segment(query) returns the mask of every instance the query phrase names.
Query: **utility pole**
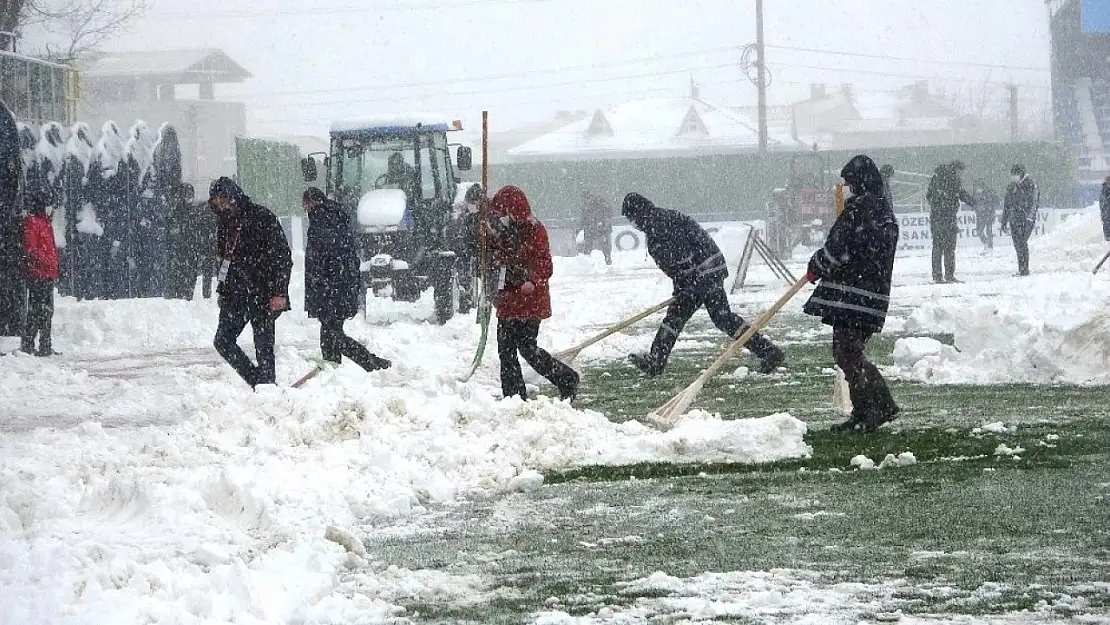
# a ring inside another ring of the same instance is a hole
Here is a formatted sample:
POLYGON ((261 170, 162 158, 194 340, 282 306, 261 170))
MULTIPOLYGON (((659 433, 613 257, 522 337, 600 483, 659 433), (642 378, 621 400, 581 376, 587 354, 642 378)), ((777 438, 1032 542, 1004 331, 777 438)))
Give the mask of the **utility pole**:
POLYGON ((1007 85, 1009 93, 1009 107, 1010 129, 1010 142, 1017 142, 1019 133, 1018 106, 1018 92, 1016 84, 1011 83, 1007 85))
POLYGON ((763 0, 756 0, 756 43, 758 60, 757 65, 758 76, 757 80, 758 98, 758 119, 759 151, 760 155, 766 155, 768 143, 767 116, 766 89, 767 87, 763 19, 763 0))

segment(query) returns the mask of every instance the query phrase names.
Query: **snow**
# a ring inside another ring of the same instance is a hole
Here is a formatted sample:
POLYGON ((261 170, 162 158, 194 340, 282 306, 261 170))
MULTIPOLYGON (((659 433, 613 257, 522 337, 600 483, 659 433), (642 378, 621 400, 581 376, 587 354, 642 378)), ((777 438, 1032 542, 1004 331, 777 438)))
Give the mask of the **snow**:
POLYGON ((332 133, 346 132, 385 127, 415 127, 418 123, 425 126, 436 125, 442 125, 448 128, 454 128, 452 124, 453 118, 441 113, 410 113, 403 115, 395 115, 375 116, 336 121, 331 124, 330 129, 332 133))
MULTIPOLYGON (((415 598, 472 598, 484 592, 481 580, 472 576, 393 567, 366 552, 361 533, 377 519, 404 522, 469 498, 531 492, 543 487, 543 472, 589 465, 623 465, 645 462, 763 462, 809 456, 805 424, 785 413, 735 422, 693 410, 665 434, 634 421, 619 423, 550 398, 498 400, 495 349, 469 384, 456 380, 469 361, 479 331, 471 318, 458 317, 443 327, 426 322, 433 309, 428 295, 415 305, 370 297, 368 317, 350 322, 347 329, 396 366, 368 375, 350 363, 320 374, 302 389, 263 387, 252 393, 209 347, 218 316, 210 301, 140 300, 78 302, 61 296, 54 321, 56 345, 66 356, 47 360, 21 355, 5 356, 0 381, 7 416, 0 430, 0 622, 38 623, 197 622, 373 622, 399 613, 398 601, 415 598)), ((636 277, 621 288, 628 309, 661 294, 642 257, 632 253, 612 269, 591 259, 558 259, 555 297, 577 299, 540 336, 544 343, 613 319, 617 311, 583 305, 613 291, 611 271, 636 277)), ((297 311, 278 320, 278 378, 284 386, 307 370, 318 347, 318 324, 297 311)), ((291 288, 294 301, 302 301, 303 281, 298 270, 291 288)))
POLYGON ((358 221, 362 226, 378 228, 389 227, 400 227, 404 217, 407 201, 405 192, 398 189, 377 189, 368 191, 360 198, 357 210, 358 221))
MULTIPOLYGON (((349 363, 321 373, 299 391, 286 386, 307 371, 318 348, 318 324, 297 310, 278 319, 278 386, 251 392, 210 348, 218 313, 211 302, 147 300, 79 302, 58 297, 54 328, 60 359, 4 356, 0 379, 6 418, 0 422, 0 614, 3 623, 374 622, 400 616, 402 600, 475 600, 488 591, 476 575, 394 567, 365 547, 376 522, 413 523, 446 507, 477 497, 526 497, 544 486, 544 472, 583 466, 724 461, 754 463, 809 456, 805 424, 786 413, 730 422, 698 409, 686 414, 666 434, 548 398, 499 400, 495 349, 469 383, 460 383, 480 331, 469 316, 433 325, 430 293, 413 305, 370 297, 367 316, 347 323, 349 332, 395 366, 369 375, 349 363)), ((1076 236, 1093 225, 1084 213, 1034 244, 1033 277, 1012 279, 1012 251, 959 259, 964 285, 929 284, 927 255, 898 257, 892 326, 921 337, 899 340, 889 373, 931 382, 1105 381, 1110 358, 1104 303, 1110 295, 1110 274, 1089 274, 1103 246, 1076 236), (955 349, 923 335, 953 333, 955 349)), ((626 583, 625 592, 656 585, 672 593, 572 618, 554 607, 535 616, 535 623, 629 623, 679 611, 703 618, 759 618, 770 611, 793 622, 855 622, 857 614, 883 612, 875 597, 894 595, 903 581, 875 586, 831 583, 799 571, 709 573, 687 580, 660 574, 626 583)), ((555 314, 541 328, 540 345, 557 352, 669 297, 671 285, 639 250, 616 253, 611 267, 597 255, 557 259, 552 285, 555 314)), ((581 352, 578 363, 618 358, 646 348, 661 314, 644 321, 647 335, 617 334, 581 352)), ((761 311, 782 293, 765 266, 753 264, 753 278, 774 286, 735 294, 733 303, 761 311)), ((849 461, 855 468, 884 469, 916 465, 914 453, 903 451, 876 461, 861 455, 849 461)), ((984 421, 979 432, 1002 435, 1015 426, 984 421)), ((304 301, 299 269, 290 288, 294 303, 304 301)), ((1025 451, 1000 444, 995 453, 1012 456, 1025 451)), ((1035 622, 993 616, 983 623, 1035 622)), ((785 307, 797 314, 804 297, 785 307)))

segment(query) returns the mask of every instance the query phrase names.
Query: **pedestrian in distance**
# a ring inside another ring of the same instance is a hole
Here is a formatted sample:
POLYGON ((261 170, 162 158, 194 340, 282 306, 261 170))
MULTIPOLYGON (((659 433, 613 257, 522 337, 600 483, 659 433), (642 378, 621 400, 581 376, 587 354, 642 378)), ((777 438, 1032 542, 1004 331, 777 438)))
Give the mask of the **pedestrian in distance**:
MULTIPOLYGON (((629 354, 629 361, 649 377, 659 376, 664 370, 670 354, 685 325, 699 308, 704 307, 715 325, 733 339, 739 338, 748 328, 748 324, 731 310, 724 284, 728 271, 724 255, 706 230, 692 218, 675 210, 658 207, 642 195, 632 192, 623 200, 622 215, 644 233, 649 255, 673 283, 673 301, 670 305, 648 353, 629 354)), ((785 354, 765 336, 756 332, 744 346, 760 359, 759 371, 766 374, 773 372, 785 362, 785 354)))
POLYGON ((526 195, 516 186, 504 186, 490 199, 490 210, 494 221, 485 224, 493 269, 499 277, 494 304, 497 311, 497 342, 503 396, 528 398, 518 355, 557 388, 561 399, 572 399, 577 395, 580 379, 579 374, 538 346, 537 339, 542 320, 551 317, 551 300, 548 282, 553 274, 553 265, 547 232, 542 223, 533 216, 526 195))
POLYGON ((371 353, 364 346, 343 332, 344 321, 355 316, 359 309, 359 299, 363 294, 357 249, 349 220, 339 203, 326 197, 325 193, 317 187, 309 187, 303 193, 302 206, 309 218, 305 256, 305 309, 308 315, 320 321, 320 343, 323 360, 339 364, 345 355, 367 372, 389 368, 390 362, 371 353))
POLYGON ((1000 203, 997 193, 987 185, 983 179, 977 179, 973 185, 972 198, 973 196, 976 219, 975 233, 983 245, 985 254, 993 250, 994 224, 1000 203))
POLYGON ((21 351, 41 357, 59 355, 52 348, 51 332, 54 309, 54 292, 55 284, 60 276, 60 261, 52 221, 52 209, 48 209, 51 199, 39 192, 32 192, 25 196, 29 212, 24 221, 22 242, 26 260, 26 280, 28 299, 27 313, 21 340, 21 351))
POLYGON ((935 283, 956 283, 960 282, 955 276, 955 252, 959 235, 958 215, 961 201, 974 207, 974 201, 962 186, 962 177, 965 167, 961 161, 957 160, 951 163, 938 166, 927 188, 926 199, 930 207, 930 223, 932 242, 932 275, 935 283))
POLYGON ((1100 212, 1104 238, 1106 241, 1110 241, 1110 174, 1104 180, 1101 189, 1099 200, 1100 212))
POLYGON ((582 239, 579 246, 579 253, 589 255, 594 250, 601 250, 607 266, 612 264, 612 228, 613 214, 610 204, 592 192, 586 191, 583 194, 583 208, 577 233, 582 239))
POLYGON ((1011 169, 1012 180, 1007 189, 1001 221, 1001 232, 1005 235, 1008 231, 1011 236, 1017 259, 1018 269, 1016 276, 1024 277, 1029 275, 1029 252, 1028 241, 1035 227, 1038 210, 1039 191, 1036 184, 1028 175, 1023 165, 1015 164, 1011 169))
POLYGON ((834 431, 871 431, 894 418, 900 412, 880 371, 865 357, 865 345, 872 335, 882 330, 887 314, 899 229, 893 213, 882 197, 882 182, 880 172, 871 159, 864 155, 856 155, 842 168, 841 174, 850 195, 845 202, 845 209, 832 226, 822 248, 813 254, 808 266, 807 279, 818 286, 804 307, 804 313, 818 317, 833 329, 832 346, 834 360, 845 374, 853 407, 849 420, 834 427, 834 431))
POLYGON ((219 218, 217 239, 220 260, 217 291, 220 310, 219 321, 214 341, 214 348, 252 388, 260 384, 276 383, 275 358, 275 323, 278 316, 289 309, 288 287, 293 263, 291 252, 277 217, 266 208, 253 202, 231 178, 221 177, 210 184, 209 205, 219 218), (248 323, 252 327, 257 364, 252 363, 236 342, 248 323))

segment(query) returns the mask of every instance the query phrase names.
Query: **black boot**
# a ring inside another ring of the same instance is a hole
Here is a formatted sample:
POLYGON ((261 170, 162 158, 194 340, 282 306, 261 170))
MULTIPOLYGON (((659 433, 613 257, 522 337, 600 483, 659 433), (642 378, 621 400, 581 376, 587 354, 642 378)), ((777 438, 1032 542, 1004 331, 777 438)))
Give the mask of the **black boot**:
POLYGON ((865 433, 871 432, 884 424, 894 420, 900 411, 885 381, 877 368, 870 364, 865 368, 864 379, 861 390, 867 397, 866 410, 859 413, 860 417, 859 429, 865 433))
POLYGON ((761 360, 758 371, 763 374, 767 374, 774 373, 777 369, 785 363, 785 355, 782 350, 763 335, 756 332, 748 341, 744 346, 761 360))
POLYGON ((650 378, 654 378, 661 374, 663 370, 663 366, 647 354, 641 353, 633 353, 628 356, 628 360, 643 373, 650 378))

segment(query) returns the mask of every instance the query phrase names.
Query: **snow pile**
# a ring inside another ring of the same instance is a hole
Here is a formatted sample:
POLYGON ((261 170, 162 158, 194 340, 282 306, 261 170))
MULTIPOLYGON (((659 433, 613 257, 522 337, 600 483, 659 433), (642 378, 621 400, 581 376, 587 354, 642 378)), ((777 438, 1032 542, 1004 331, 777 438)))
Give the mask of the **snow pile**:
POLYGON ((1110 247, 1103 235, 1100 210, 1097 203, 1080 212, 1073 214, 1045 235, 1030 240, 1031 255, 1034 264, 1046 261, 1067 266, 1078 266, 1090 271, 1101 257, 1110 247))
MULTIPOLYGON (((545 398, 530 402, 497 399, 496 349, 486 349, 487 362, 467 385, 456 380, 469 363, 479 330, 471 317, 457 317, 442 327, 431 323, 431 293, 413 305, 371 298, 368 316, 348 322, 348 331, 395 366, 369 375, 349 363, 317 375, 303 390, 265 386, 252 393, 209 347, 217 320, 214 303, 148 300, 81 302, 59 297, 54 344, 67 355, 54 359, 9 355, 0 369, 0 396, 5 397, 6 418, 0 424, 0 596, 0 622, 369 622, 400 616, 399 601, 481 600, 486 583, 475 576, 397 569, 367 553, 362 538, 376 524, 419 515, 468 497, 542 488, 542 472, 579 466, 649 462, 766 462, 809 455, 805 424, 786 414, 730 422, 697 410, 684 416, 666 434, 633 422, 617 424, 598 414, 545 398)), ((668 296, 627 277, 642 260, 630 256, 614 277, 591 256, 557 266, 556 318, 541 333, 542 343, 595 333, 588 324, 611 324, 615 316, 634 313, 668 296)), ((295 310, 277 321, 278 380, 285 385, 302 375, 318 350, 318 323, 295 310)), ((296 308, 300 284, 291 287, 296 308)), ((249 354, 250 332, 241 338, 249 354)))
POLYGON ((904 325, 907 332, 946 332, 955 335, 954 348, 925 337, 901 338, 896 343, 893 366, 887 369, 890 374, 933 383, 961 383, 994 384, 1003 382, 1054 383, 1110 383, 1110 314, 1103 312, 1105 298, 1110 296, 1110 285, 1092 280, 1089 274, 1045 274, 1013 280, 1014 286, 999 293, 971 293, 966 296, 929 299, 912 312, 904 325))
POLYGON ((915 465, 918 461, 912 452, 907 451, 902 453, 897 456, 888 453, 878 466, 873 460, 862 454, 853 457, 850 461, 850 465, 860 470, 867 470, 902 467, 915 465))

